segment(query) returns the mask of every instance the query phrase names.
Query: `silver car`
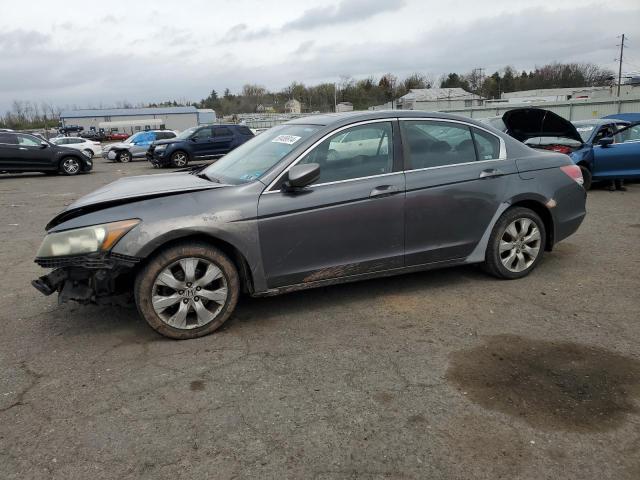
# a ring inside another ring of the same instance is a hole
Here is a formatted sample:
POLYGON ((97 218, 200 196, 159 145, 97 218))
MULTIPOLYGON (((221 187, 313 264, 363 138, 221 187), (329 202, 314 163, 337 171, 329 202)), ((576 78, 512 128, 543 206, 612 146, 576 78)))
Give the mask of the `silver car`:
POLYGON ((168 130, 152 130, 150 131, 138 132, 129 137, 123 142, 115 143, 107 145, 103 148, 102 153, 103 158, 112 161, 127 163, 136 159, 146 159, 145 155, 152 143, 157 140, 163 140, 175 138, 178 134, 174 131, 168 130))
POLYGON ((134 300, 142 317, 159 333, 175 339, 193 338, 212 333, 230 317, 242 293, 259 297, 332 284, 464 264, 482 264, 487 272, 501 279, 523 278, 539 264, 544 252, 576 231, 585 217, 585 196, 580 169, 566 155, 532 149, 492 127, 467 118, 439 113, 398 111, 360 112, 300 118, 268 130, 234 150, 213 164, 181 172, 123 178, 74 202, 51 221, 35 262, 54 271, 32 282, 45 296, 57 292, 60 301, 99 302, 134 300), (338 156, 329 152, 340 151, 345 135, 360 139, 376 139, 377 147, 372 149, 368 141, 338 156))

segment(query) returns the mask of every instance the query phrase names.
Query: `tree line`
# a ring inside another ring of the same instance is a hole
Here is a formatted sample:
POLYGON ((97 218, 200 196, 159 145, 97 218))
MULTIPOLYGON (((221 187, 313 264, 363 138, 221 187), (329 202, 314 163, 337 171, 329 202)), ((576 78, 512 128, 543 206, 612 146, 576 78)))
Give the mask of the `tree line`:
MULTIPOLYGON (((378 77, 370 76, 359 80, 345 75, 336 83, 323 83, 309 86, 296 81, 281 90, 270 90, 258 84, 245 84, 240 92, 234 94, 227 87, 221 95, 213 89, 207 97, 195 102, 184 99, 134 105, 126 101, 117 102, 116 108, 179 106, 193 105, 199 108, 212 108, 221 116, 242 113, 283 113, 288 100, 295 99, 301 103, 302 112, 333 112, 335 103, 350 102, 356 110, 363 110, 373 106, 385 104, 406 94, 412 89, 439 87, 450 88, 459 87, 488 99, 500 98, 501 93, 524 90, 551 88, 605 86, 612 85, 615 81, 614 72, 590 63, 551 63, 531 70, 518 72, 512 66, 507 66, 489 75, 484 75, 483 69, 475 69, 467 73, 451 72, 436 80, 431 76, 417 72, 402 78, 390 73, 378 77)), ((36 128, 57 125, 60 109, 49 103, 37 103, 26 101, 14 101, 11 110, 0 116, 0 127, 17 129, 36 128)))

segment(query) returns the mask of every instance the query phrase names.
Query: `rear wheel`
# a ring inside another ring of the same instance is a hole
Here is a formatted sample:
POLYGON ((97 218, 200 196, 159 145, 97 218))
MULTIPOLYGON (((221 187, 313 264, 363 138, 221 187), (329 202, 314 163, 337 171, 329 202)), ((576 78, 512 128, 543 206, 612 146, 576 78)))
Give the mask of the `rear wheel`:
POLYGON ((66 175, 70 176, 75 175, 79 173, 81 168, 80 163, 78 159, 74 157, 66 157, 61 160, 60 166, 60 172, 66 175))
POLYGON ((238 272, 228 257, 214 247, 203 243, 189 243, 168 248, 152 259, 138 275, 135 285, 135 297, 139 312, 151 327, 164 336, 176 339, 189 339, 206 335, 218 329, 229 317, 235 308, 240 292, 238 272))
POLYGON ((586 166, 580 165, 581 173, 582 171, 583 181, 583 186, 586 190, 590 190, 592 183, 592 175, 590 171, 586 166))
POLYGON ((126 163, 130 162, 132 158, 130 152, 126 151, 122 151, 117 154, 116 159, 117 161, 122 163, 126 163))
POLYGON ((499 278, 506 279, 514 279, 526 276, 533 270, 542 258, 545 247, 546 232, 544 223, 535 212, 527 208, 516 207, 506 211, 497 222, 491 234, 487 248, 484 267, 487 272, 499 278))
POLYGON ((188 157, 186 153, 182 151, 177 151, 172 154, 171 158, 171 162, 174 167, 184 167, 187 165, 188 161, 188 157))

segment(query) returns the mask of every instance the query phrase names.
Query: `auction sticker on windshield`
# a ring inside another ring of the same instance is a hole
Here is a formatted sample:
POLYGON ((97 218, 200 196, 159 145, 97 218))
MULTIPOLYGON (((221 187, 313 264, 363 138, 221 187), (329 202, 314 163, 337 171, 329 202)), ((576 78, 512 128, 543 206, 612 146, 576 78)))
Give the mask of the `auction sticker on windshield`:
POLYGON ((291 145, 295 143, 303 137, 292 135, 279 135, 272 140, 273 143, 281 143, 291 145))

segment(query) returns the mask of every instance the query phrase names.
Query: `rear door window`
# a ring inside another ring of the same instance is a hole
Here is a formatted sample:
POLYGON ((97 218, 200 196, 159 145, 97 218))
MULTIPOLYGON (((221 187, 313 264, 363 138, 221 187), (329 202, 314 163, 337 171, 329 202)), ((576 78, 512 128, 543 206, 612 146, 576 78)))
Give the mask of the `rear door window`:
POLYGON ((18 145, 17 137, 16 135, 8 133, 4 133, 0 132, 0 144, 18 145))
POLYGON ((401 121, 401 127, 408 163, 407 170, 438 167, 472 162, 476 161, 475 147, 470 127, 465 125, 453 123, 428 120, 418 120, 416 121, 401 121))
POLYGON ((476 128, 472 128, 474 141, 476 145, 478 160, 490 160, 499 159, 500 155, 500 142, 499 138, 492 134, 476 128))
POLYGON ((233 135, 232 131, 229 128, 225 127, 216 127, 214 130, 214 137, 224 137, 233 135))

